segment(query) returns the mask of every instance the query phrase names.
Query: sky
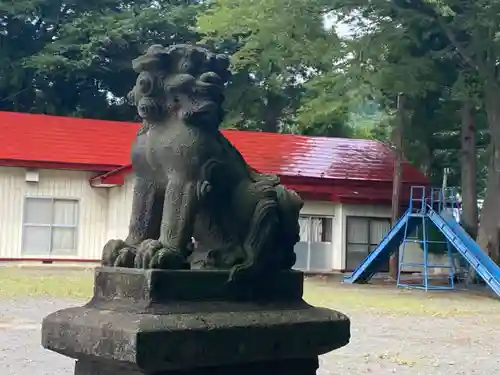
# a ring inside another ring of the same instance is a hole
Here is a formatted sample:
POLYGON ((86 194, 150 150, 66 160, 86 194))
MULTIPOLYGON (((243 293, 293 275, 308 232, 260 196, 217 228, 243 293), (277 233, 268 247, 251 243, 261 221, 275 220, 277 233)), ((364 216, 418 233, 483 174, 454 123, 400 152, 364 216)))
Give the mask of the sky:
POLYGON ((345 23, 337 22, 335 18, 335 16, 330 14, 331 15, 325 15, 324 20, 324 22, 325 28, 329 30, 333 27, 336 29, 338 35, 341 36, 348 36, 353 33, 352 26, 350 25, 345 23))

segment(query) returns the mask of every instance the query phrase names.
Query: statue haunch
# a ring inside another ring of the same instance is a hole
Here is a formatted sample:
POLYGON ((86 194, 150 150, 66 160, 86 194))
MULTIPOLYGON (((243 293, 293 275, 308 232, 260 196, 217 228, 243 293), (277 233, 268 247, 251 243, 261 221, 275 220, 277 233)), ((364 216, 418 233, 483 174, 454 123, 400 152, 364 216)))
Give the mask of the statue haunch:
POLYGON ((190 256, 193 252, 192 237, 204 248, 209 249, 204 268, 231 269, 231 279, 246 276, 257 276, 263 272, 291 269, 295 261, 294 246, 299 238, 298 216, 303 203, 297 194, 281 185, 277 176, 259 173, 248 166, 241 155, 219 130, 223 115, 222 107, 224 86, 230 77, 228 58, 224 55, 216 55, 201 47, 189 45, 176 45, 169 47, 154 45, 143 55, 133 61, 133 68, 139 74, 135 86, 129 95, 143 121, 132 149, 132 163, 136 176, 129 233, 125 240, 111 240, 105 245, 102 262, 106 266, 172 269, 190 269, 190 256))

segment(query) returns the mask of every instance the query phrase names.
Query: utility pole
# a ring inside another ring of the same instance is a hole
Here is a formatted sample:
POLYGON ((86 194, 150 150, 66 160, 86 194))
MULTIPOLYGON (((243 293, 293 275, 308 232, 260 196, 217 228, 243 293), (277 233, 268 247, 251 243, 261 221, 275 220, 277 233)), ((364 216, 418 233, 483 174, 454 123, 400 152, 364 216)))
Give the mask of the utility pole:
POLYGON ((443 171, 443 178, 442 185, 443 195, 446 189, 448 184, 447 185, 448 180, 448 176, 450 172, 450 168, 444 168, 443 171))
MULTIPOLYGON (((392 142, 394 146, 394 165, 393 176, 392 207, 392 226, 396 223, 400 216, 400 200, 402 180, 403 141, 404 135, 403 133, 405 120, 406 97, 401 92, 397 98, 397 107, 396 120, 392 130, 392 142)), ((399 245, 390 258, 389 263, 389 273, 392 279, 397 279, 399 264, 399 245)))

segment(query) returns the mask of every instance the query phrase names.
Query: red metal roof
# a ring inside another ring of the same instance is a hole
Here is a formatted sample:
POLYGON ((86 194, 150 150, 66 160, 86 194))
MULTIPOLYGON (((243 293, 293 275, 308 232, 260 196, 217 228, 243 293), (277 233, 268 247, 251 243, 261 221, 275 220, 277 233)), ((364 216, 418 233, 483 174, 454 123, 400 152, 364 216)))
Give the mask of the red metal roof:
MULTIPOLYGON (((256 132, 225 131, 224 133, 227 137, 240 151, 248 163, 261 172, 272 173, 288 176, 297 176, 343 180, 382 181, 392 181, 393 173, 394 154, 388 147, 378 141, 325 137, 313 137, 285 134, 279 134, 256 132)), ((403 181, 418 183, 425 181, 424 176, 414 167, 405 162, 403 181)))
POLYGON ((129 145, 135 136, 138 125, 126 123, 65 117, 7 112, 0 112, 0 164, 13 164, 22 165, 27 162, 52 163, 63 166, 67 165, 72 168, 94 170, 111 170, 129 163, 129 145))
MULTIPOLYGON (((128 165, 130 161, 130 147, 139 125, 135 123, 131 123, 7 112, 0 112, 0 165, 22 165, 31 162, 55 164, 80 169, 109 171, 128 165)), ((224 134, 241 152, 249 164, 259 171, 287 176, 298 176, 331 180, 392 181, 394 155, 388 147, 378 141, 279 134, 225 130, 224 134)), ((404 163, 403 181, 414 184, 424 184, 428 181, 415 167, 404 163)))

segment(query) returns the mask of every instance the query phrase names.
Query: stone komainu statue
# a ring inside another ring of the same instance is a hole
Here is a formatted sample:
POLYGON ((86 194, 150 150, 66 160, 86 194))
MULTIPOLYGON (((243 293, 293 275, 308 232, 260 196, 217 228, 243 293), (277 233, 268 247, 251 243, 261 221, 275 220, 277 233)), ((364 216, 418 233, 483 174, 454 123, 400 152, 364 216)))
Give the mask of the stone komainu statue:
POLYGON ((190 45, 176 45, 168 47, 154 45, 143 55, 133 61, 133 68, 139 74, 135 86, 129 95, 143 121, 132 149, 132 163, 136 176, 129 233, 125 240, 111 240, 104 246, 103 265, 122 267, 173 269, 189 269, 192 252, 192 237, 204 248, 209 250, 202 267, 218 269, 232 269, 231 278, 264 272, 290 269, 295 262, 294 246, 299 239, 299 213, 304 203, 297 194, 281 185, 277 176, 262 174, 251 168, 236 149, 219 130, 223 115, 222 107, 224 86, 230 77, 228 57, 215 54, 202 47, 190 45))

